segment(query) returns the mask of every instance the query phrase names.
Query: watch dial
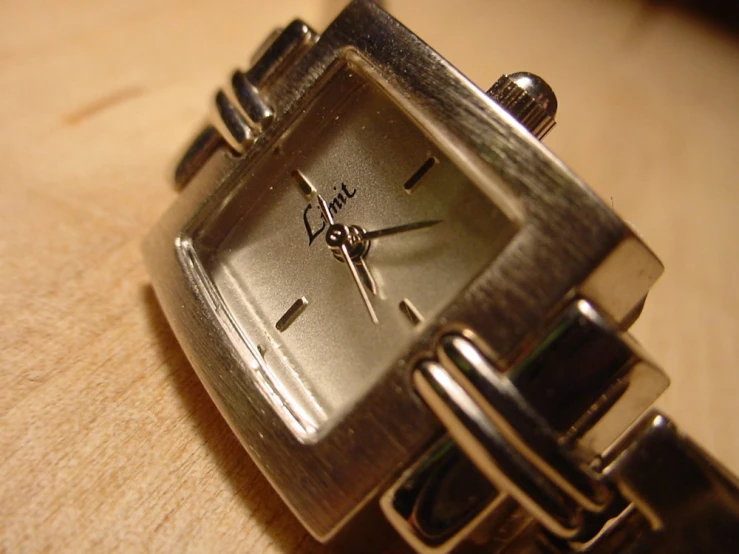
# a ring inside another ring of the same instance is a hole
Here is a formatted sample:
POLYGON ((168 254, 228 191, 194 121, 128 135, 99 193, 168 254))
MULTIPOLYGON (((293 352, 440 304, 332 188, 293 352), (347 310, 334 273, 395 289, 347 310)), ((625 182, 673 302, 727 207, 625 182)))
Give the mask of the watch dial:
POLYGON ((455 145, 439 146, 375 84, 355 70, 343 65, 322 85, 320 92, 267 154, 238 185, 228 201, 193 237, 193 246, 237 346, 251 352, 254 375, 268 391, 275 407, 300 440, 318 440, 410 349, 419 334, 496 257, 518 228, 511 210, 501 206, 502 192, 480 187, 446 155, 455 145))

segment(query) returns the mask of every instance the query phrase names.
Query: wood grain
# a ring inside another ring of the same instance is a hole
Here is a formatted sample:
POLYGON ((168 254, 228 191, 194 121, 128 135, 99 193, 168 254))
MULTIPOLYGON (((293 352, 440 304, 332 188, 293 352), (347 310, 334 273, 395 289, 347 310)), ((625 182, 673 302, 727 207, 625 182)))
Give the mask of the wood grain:
MULTIPOLYGON (((2 343, 0 378, 0 552, 123 551, 313 552, 323 550, 303 530, 239 446, 209 400, 176 343, 150 289, 138 250, 142 236, 175 197, 164 170, 204 114, 208 95, 233 66, 241 65, 270 29, 299 15, 320 30, 341 7, 338 1, 207 2, 159 0, 114 3, 43 0, 0 4, 0 283, 0 335, 2 343)), ((393 0, 389 9, 484 88, 503 72, 525 69, 545 75, 560 96, 560 125, 546 142, 642 233, 668 267, 634 332, 672 377, 672 387, 659 404, 733 471, 739 473, 739 377, 738 208, 735 149, 738 142, 739 43, 731 36, 675 12, 643 8, 639 3, 532 0, 505 3, 393 0)))

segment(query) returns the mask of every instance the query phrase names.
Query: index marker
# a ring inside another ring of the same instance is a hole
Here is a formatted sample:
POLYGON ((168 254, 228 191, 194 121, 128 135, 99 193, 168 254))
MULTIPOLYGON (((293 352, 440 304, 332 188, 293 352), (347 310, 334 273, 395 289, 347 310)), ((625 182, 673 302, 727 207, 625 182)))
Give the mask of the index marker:
POLYGON ((300 171, 300 170, 296 169, 292 171, 292 175, 296 182, 302 194, 309 200, 310 200, 315 196, 317 192, 314 186, 310 182, 306 176, 300 171))

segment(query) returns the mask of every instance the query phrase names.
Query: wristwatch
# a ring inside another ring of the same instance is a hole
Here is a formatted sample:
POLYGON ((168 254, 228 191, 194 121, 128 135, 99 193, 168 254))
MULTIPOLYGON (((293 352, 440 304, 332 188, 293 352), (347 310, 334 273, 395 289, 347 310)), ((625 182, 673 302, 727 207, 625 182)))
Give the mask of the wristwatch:
POLYGON ((540 142, 555 124, 557 98, 543 79, 526 72, 504 75, 485 93, 371 0, 354 0, 320 36, 299 19, 270 35, 245 71, 237 70, 214 97, 212 116, 181 157, 173 176, 180 196, 147 237, 143 250, 154 289, 178 340, 216 405, 262 471, 314 538, 346 545, 343 551, 383 551, 384 531, 396 532, 419 552, 441 553, 464 548, 489 552, 726 552, 739 543, 739 491, 737 479, 650 405, 669 384, 665 375, 628 333, 663 266, 642 239, 540 142))

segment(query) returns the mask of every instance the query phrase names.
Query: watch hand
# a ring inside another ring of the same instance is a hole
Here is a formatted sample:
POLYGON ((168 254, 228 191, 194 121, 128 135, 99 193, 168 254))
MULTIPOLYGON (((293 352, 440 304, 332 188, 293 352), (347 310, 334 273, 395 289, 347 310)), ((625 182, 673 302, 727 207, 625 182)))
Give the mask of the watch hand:
POLYGON ((343 243, 340 248, 343 257, 346 264, 349 268, 353 278, 368 311, 373 323, 378 324, 379 322, 373 307, 367 294, 359 274, 355 265, 351 259, 347 246, 343 243))
POLYGON ((372 320, 375 324, 379 323, 377 317, 355 265, 351 258, 348 248, 347 243, 349 235, 348 230, 345 226, 336 226, 335 222, 327 204, 320 194, 316 194, 319 206, 325 218, 329 224, 326 234, 327 242, 330 248, 334 248, 339 250, 351 274, 372 320), (332 233, 332 226, 346 229, 346 233, 332 233))
POLYGON ((426 228, 441 223, 441 220, 429 220, 427 221, 422 221, 371 231, 364 231, 360 234, 359 241, 369 241, 374 239, 426 228))
POLYGON ((331 216, 330 210, 327 204, 323 198, 320 194, 315 194, 318 201, 320 209, 329 226, 330 225, 333 225, 335 222, 332 215, 331 216))
POLYGON ((378 290, 377 285, 372 274, 366 264, 364 258, 359 258, 358 262, 355 262, 358 267, 358 270, 365 286, 373 295, 378 296, 378 290))

